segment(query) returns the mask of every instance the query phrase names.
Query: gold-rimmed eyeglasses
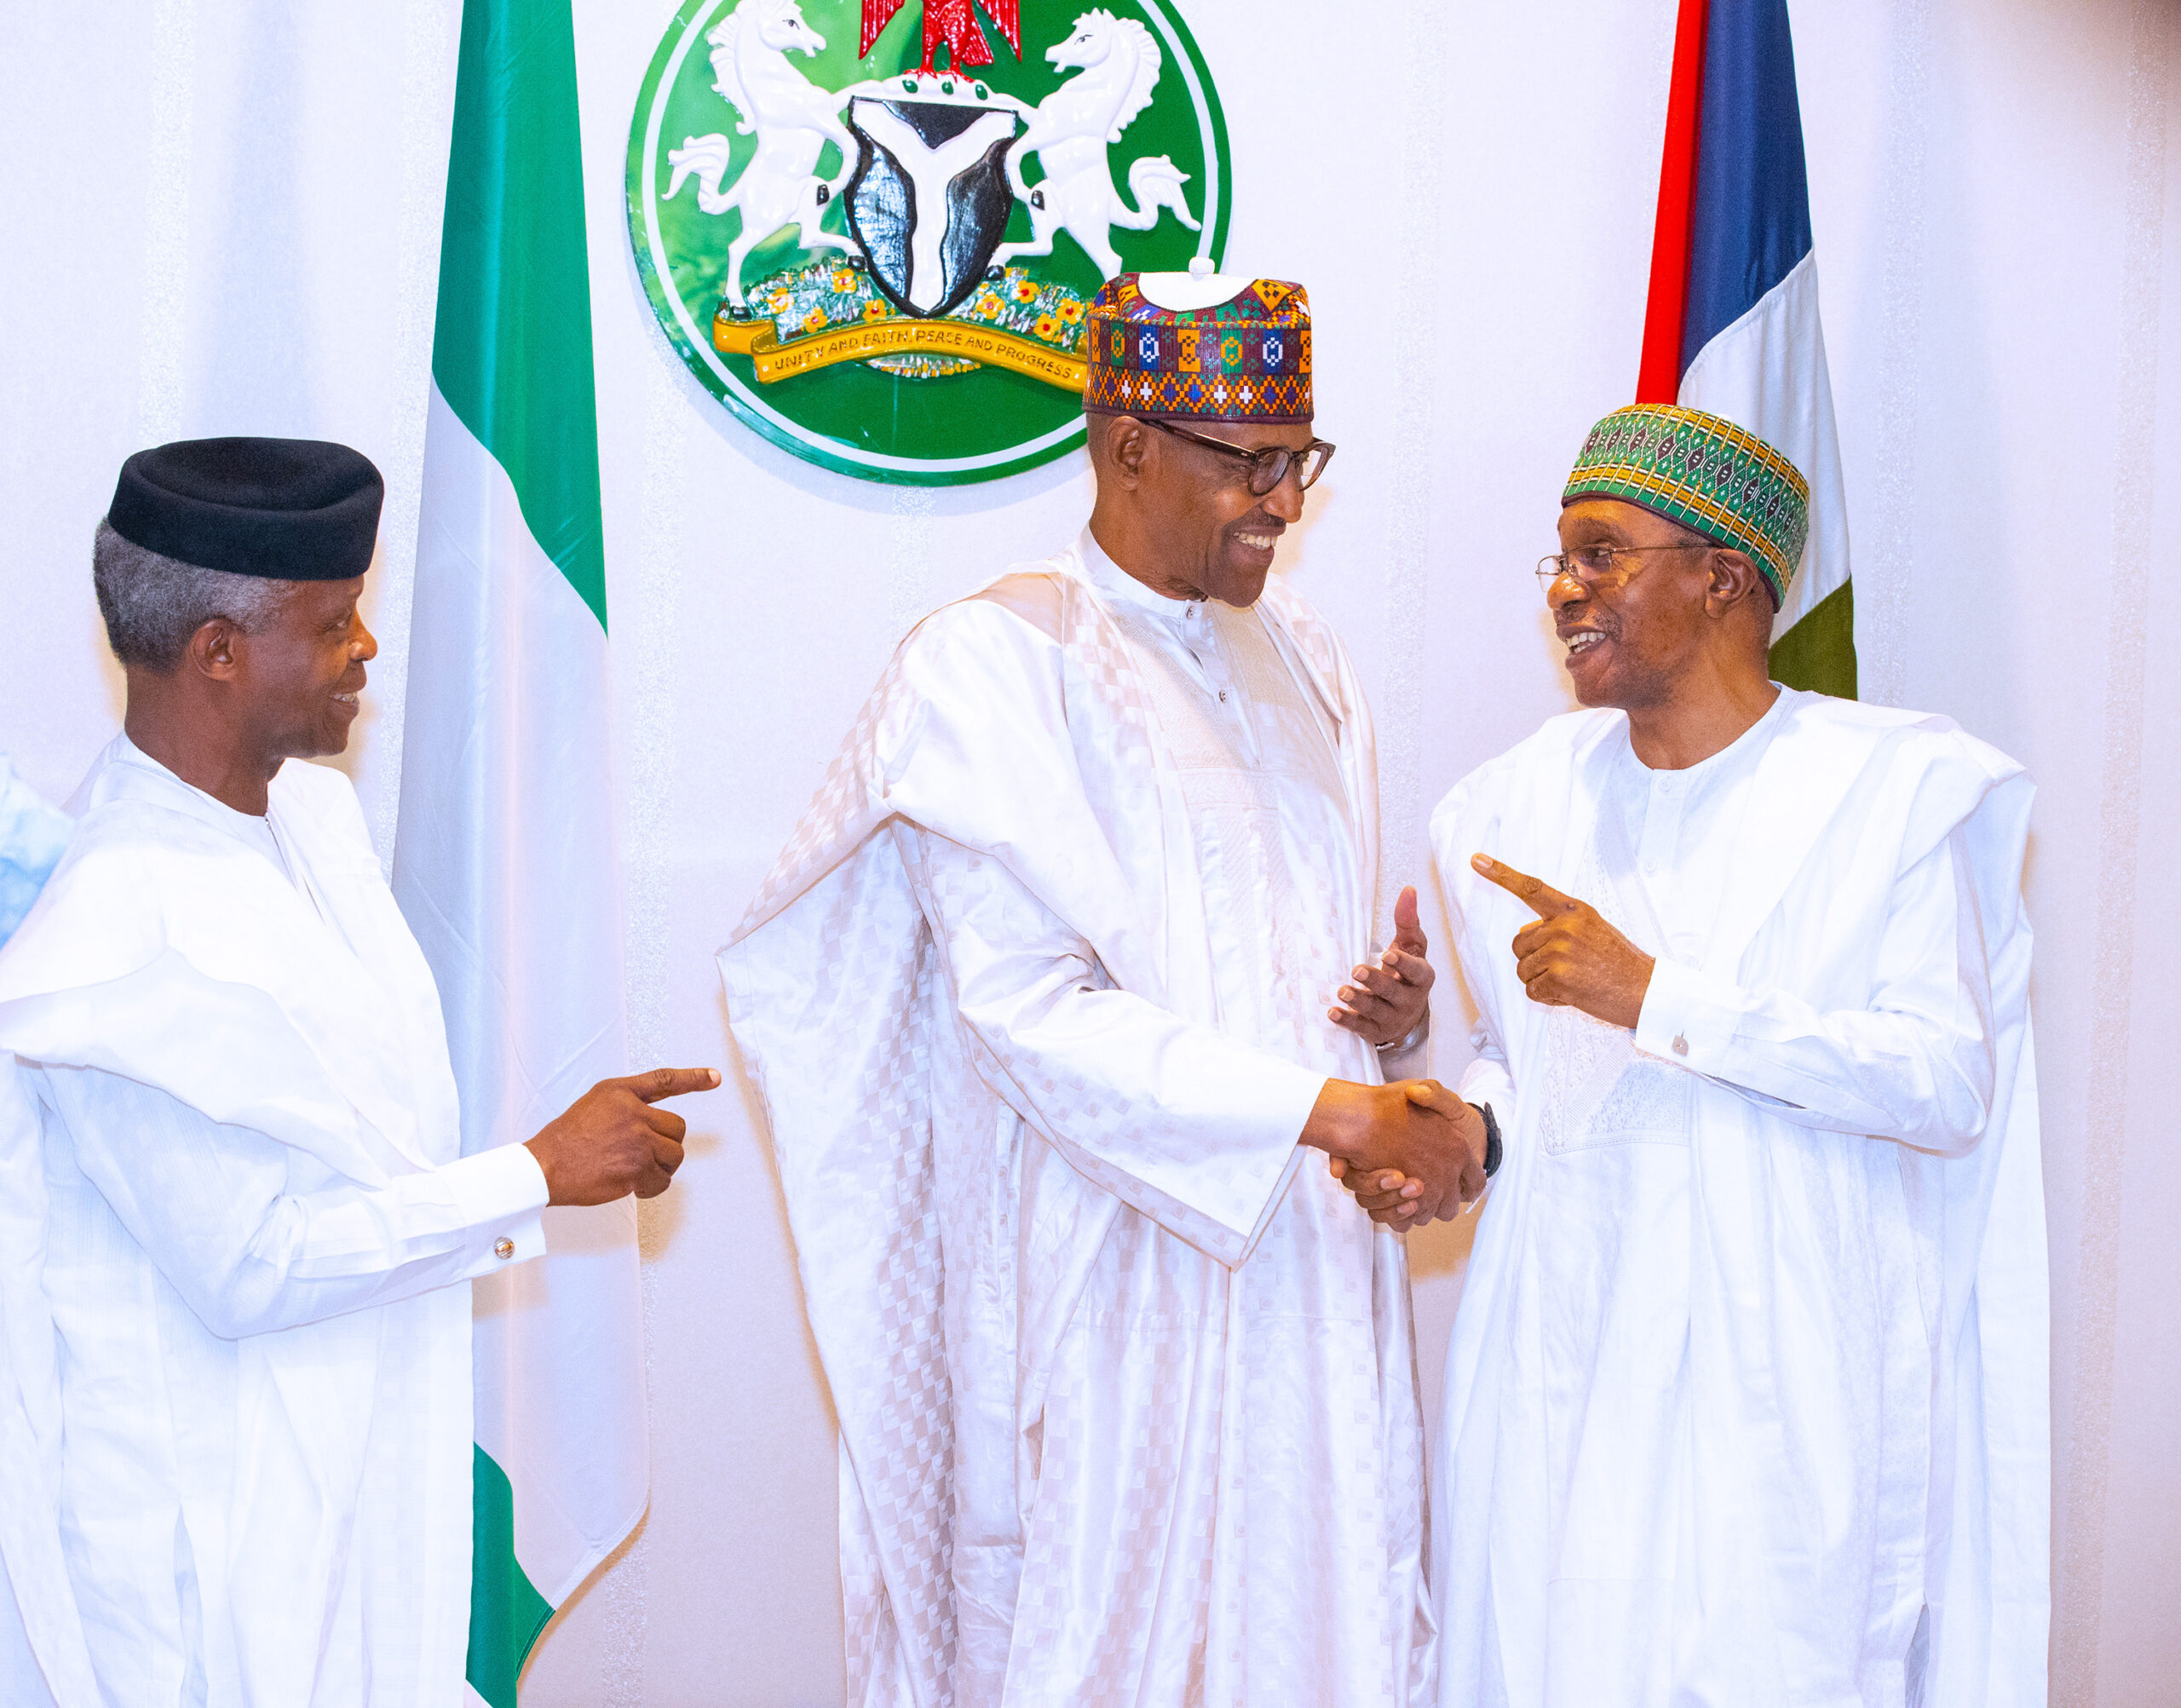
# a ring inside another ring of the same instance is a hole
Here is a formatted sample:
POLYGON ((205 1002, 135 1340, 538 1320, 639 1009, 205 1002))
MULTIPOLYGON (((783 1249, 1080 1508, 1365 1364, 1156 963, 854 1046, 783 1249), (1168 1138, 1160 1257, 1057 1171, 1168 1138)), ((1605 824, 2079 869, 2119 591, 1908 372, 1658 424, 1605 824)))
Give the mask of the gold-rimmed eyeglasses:
POLYGON ((1553 583, 1564 574, 1587 588, 1623 585, 1637 573, 1640 565, 1623 570, 1615 569, 1615 559, 1647 553, 1715 549, 1707 541, 1689 541, 1672 544, 1635 547, 1600 544, 1580 547, 1566 553, 1549 555, 1539 560, 1534 572, 1541 587, 1549 591, 1553 583))
POLYGON ((1253 496, 1270 495, 1286 476, 1292 465, 1297 469, 1301 488, 1307 491, 1319 478, 1337 448, 1333 444, 1313 438, 1305 446, 1293 449, 1277 446, 1255 450, 1246 449, 1208 435, 1189 431, 1165 420, 1145 417, 1146 423, 1179 439, 1222 452, 1248 465, 1247 484, 1253 496))

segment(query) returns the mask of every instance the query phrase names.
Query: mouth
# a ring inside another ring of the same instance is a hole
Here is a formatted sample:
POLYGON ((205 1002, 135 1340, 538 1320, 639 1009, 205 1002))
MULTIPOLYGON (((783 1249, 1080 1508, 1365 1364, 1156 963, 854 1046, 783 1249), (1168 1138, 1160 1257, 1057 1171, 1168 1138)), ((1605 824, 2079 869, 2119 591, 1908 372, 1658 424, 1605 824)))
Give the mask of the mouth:
POLYGON ((1245 532, 1237 530, 1232 536, 1234 540, 1251 550, 1270 554, 1275 549, 1280 536, 1278 531, 1258 531, 1245 532))
POLYGON ((1567 657, 1570 662, 1591 652, 1611 638, 1605 631, 1597 629, 1584 628, 1564 632, 1560 636, 1567 647, 1567 657))

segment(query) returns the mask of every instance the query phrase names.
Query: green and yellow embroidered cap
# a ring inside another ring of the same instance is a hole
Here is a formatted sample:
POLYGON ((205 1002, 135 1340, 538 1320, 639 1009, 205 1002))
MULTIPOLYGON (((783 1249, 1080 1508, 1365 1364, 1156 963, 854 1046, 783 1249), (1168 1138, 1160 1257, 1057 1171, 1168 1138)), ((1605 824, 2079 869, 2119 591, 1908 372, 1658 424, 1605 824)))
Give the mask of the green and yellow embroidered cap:
POLYGON ((1630 502, 1745 553, 1757 564, 1779 607, 1801 561, 1809 528, 1809 489, 1804 477, 1786 457, 1763 440, 1723 417, 1677 405, 1637 405, 1614 411, 1593 427, 1578 457, 1563 492, 1562 506, 1585 498, 1604 497, 1630 502))

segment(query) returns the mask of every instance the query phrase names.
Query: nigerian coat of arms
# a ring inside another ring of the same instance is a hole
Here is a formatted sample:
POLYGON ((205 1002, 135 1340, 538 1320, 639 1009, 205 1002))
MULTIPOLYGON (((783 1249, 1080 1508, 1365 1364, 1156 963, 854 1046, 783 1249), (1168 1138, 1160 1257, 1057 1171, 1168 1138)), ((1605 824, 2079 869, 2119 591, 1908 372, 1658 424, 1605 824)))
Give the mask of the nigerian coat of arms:
POLYGON ((636 108, 627 170, 630 227, 640 274, 669 337, 705 386, 747 424, 799 456, 863 479, 929 484, 979 481, 1042 463, 1079 443, 1085 311, 1101 283, 1124 269, 1172 270, 1223 257, 1229 214, 1228 143, 1211 78, 1171 0, 1123 0, 1090 9, 1023 0, 686 0, 657 51, 636 108))

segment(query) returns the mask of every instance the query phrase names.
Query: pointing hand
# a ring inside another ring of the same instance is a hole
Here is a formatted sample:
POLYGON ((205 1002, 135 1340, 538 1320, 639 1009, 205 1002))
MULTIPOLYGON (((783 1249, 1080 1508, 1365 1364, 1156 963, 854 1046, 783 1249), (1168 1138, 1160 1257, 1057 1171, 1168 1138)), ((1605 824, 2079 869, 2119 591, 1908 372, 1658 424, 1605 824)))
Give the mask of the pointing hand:
POLYGON ((1565 895, 1536 878, 1480 854, 1472 857, 1471 866, 1481 876, 1522 900, 1539 917, 1516 934, 1511 944, 1518 973, 1532 1001, 1575 1007, 1608 1023, 1633 1029, 1637 1023, 1654 963, 1586 903, 1565 895))
POLYGON ((545 1174, 551 1205, 589 1205, 611 1202, 631 1193, 647 1199, 664 1193, 682 1159, 686 1124, 681 1117, 653 1107, 660 1100, 711 1089, 721 1082, 716 1069, 660 1069, 598 1084, 527 1143, 545 1174))

